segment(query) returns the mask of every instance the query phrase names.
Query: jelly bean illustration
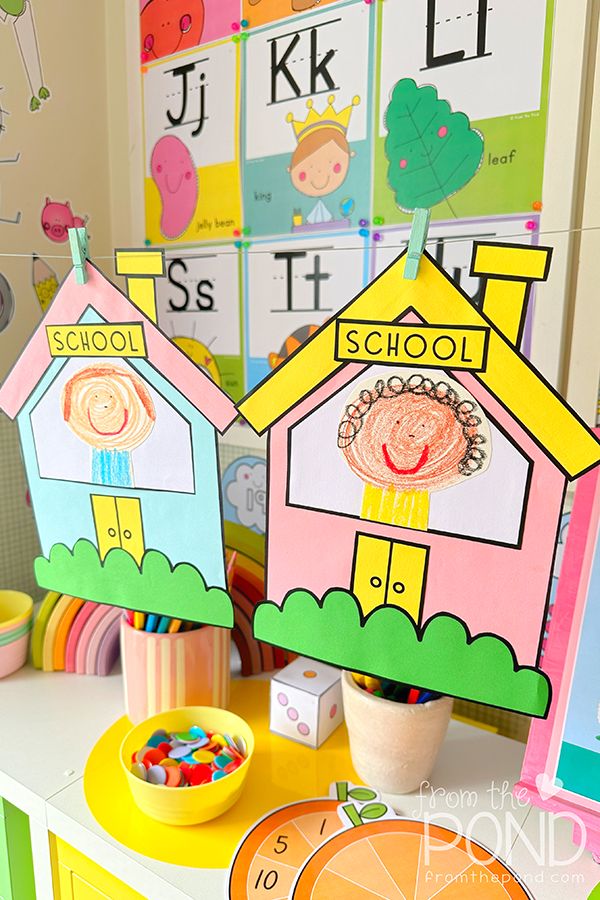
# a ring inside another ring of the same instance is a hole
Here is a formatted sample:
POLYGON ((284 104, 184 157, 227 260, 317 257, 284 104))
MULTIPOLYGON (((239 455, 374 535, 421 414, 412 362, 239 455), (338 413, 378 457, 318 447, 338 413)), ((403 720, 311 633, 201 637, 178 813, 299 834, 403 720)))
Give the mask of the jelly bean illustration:
POLYGON ((151 174, 160 194, 162 206, 160 229, 163 236, 169 239, 176 239, 184 233, 192 221, 198 200, 198 181, 197 172, 189 150, 179 138, 169 135, 159 139, 154 147, 151 158, 151 174))

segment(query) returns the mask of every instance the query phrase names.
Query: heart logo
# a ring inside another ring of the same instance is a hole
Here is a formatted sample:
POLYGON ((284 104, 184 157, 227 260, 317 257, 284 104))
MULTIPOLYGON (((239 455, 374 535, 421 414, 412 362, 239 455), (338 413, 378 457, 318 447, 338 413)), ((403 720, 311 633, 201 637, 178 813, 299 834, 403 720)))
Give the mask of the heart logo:
POLYGON ((552 779, 545 771, 536 775, 536 786, 539 794, 542 800, 546 801, 555 796, 559 791, 563 789, 564 785, 563 781, 558 778, 552 779))

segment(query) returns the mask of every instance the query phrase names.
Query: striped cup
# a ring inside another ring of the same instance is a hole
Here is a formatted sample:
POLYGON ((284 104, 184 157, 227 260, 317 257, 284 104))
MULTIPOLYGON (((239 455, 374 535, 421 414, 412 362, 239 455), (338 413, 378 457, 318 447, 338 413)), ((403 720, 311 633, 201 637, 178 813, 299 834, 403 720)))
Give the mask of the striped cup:
POLYGON ((226 708, 229 701, 230 673, 230 633, 229 629, 207 626, 192 631, 161 634, 136 630, 123 618, 121 622, 121 653, 124 682, 126 712, 132 723, 136 724, 160 712, 184 706, 213 706, 226 708))

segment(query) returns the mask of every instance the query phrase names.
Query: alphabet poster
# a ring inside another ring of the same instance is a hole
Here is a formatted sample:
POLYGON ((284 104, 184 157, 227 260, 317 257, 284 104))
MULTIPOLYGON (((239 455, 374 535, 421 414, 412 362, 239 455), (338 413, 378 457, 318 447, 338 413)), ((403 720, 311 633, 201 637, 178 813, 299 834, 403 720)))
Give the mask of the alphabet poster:
POLYGON ((322 8, 336 3, 339 0, 242 0, 243 18, 249 22, 249 27, 253 28, 272 21, 279 20, 318 8, 322 8))
MULTIPOLYGON (((455 113, 464 113, 483 144, 482 159, 466 187, 433 206, 429 250, 477 302, 480 279, 468 276, 469 242, 476 238, 536 244, 540 223, 554 0, 507 1, 495 6, 484 0, 389 0, 378 4, 355 0, 195 0, 174 23, 164 15, 165 3, 154 0, 141 8, 141 41, 145 144, 146 239, 153 245, 186 244, 186 251, 209 244, 212 263, 232 290, 223 307, 203 297, 206 260, 187 263, 188 273, 174 255, 168 281, 160 289, 161 320, 170 334, 200 342, 205 359, 218 368, 222 386, 236 399, 263 379, 325 320, 393 260, 408 239, 410 220, 393 190, 395 165, 408 172, 397 116, 386 115, 395 84, 413 79, 417 88, 432 84, 455 113), (232 259, 217 263, 216 258, 233 248, 243 257, 236 287, 232 259), (241 314, 227 330, 225 310, 234 305, 241 296, 241 314), (285 259, 281 253, 308 253, 285 259)), ((529 357, 535 304, 530 302, 521 348, 529 357)), ((446 161, 453 135, 446 125, 435 138, 446 161)))
POLYGON ((202 43, 208 43, 231 35, 234 26, 239 26, 241 0, 140 0, 140 42, 142 63, 166 57, 195 47, 202 43))
POLYGON ((348 297, 367 283, 368 256, 364 240, 357 234, 349 235, 334 234, 317 238, 306 237, 288 240, 256 242, 252 251, 244 254, 246 337, 246 379, 248 388, 253 387, 275 369, 345 303, 348 297))
POLYGON ((166 255, 166 278, 157 281, 157 300, 159 324, 165 333, 199 366, 234 399, 241 399, 243 394, 242 339, 240 315, 241 293, 240 268, 240 252, 231 244, 197 248, 184 248, 168 251, 166 255))
MULTIPOLYGON (((433 222, 429 229, 427 249, 461 288, 480 306, 483 295, 484 283, 482 278, 470 273, 473 240, 514 242, 518 238, 520 244, 537 244, 537 232, 539 228, 539 215, 494 217, 487 219, 470 219, 433 222), (520 237, 524 232, 530 235, 529 240, 520 237)), ((369 280, 373 279, 390 265, 407 244, 410 234, 410 224, 381 228, 378 233, 380 239, 373 244, 369 280)), ((534 297, 530 297, 521 347, 524 353, 529 356, 531 345, 531 325, 534 307, 534 297)), ((532 290, 535 294, 535 285, 532 290)))
POLYGON ((252 235, 291 233, 309 234, 355 227, 370 215, 371 150, 370 122, 371 116, 372 42, 374 23, 369 6, 359 0, 255 31, 246 43, 243 104, 244 112, 244 217, 252 235))
POLYGON ((425 0, 417 4, 391 1, 381 4, 380 33, 380 73, 375 150, 373 214, 388 222, 405 221, 406 217, 396 206, 393 193, 388 185, 388 167, 402 164, 401 150, 397 159, 385 157, 386 111, 392 89, 399 77, 411 77, 419 84, 433 84, 454 109, 466 111, 473 126, 483 133, 485 145, 484 159, 478 176, 455 197, 433 209, 432 217, 445 219, 504 214, 531 210, 533 203, 541 200, 550 59, 553 1, 549 0, 508 0, 492 5, 486 0, 425 0))
POLYGON ((231 237, 241 221, 240 172, 238 153, 239 83, 239 45, 228 40, 151 63, 143 68, 143 87, 145 118, 145 166, 146 238, 153 243, 168 241, 205 242, 231 237))

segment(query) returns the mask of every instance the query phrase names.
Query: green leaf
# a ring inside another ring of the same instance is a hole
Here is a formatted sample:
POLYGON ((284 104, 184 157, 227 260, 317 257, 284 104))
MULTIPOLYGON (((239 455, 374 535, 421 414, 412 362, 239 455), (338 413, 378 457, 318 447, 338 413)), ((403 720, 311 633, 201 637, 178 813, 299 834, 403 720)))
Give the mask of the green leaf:
POLYGON ((385 142, 385 151, 388 161, 388 183, 395 194, 396 204, 407 213, 419 208, 430 208, 445 200, 464 186, 477 172, 483 156, 483 136, 476 130, 471 128, 468 117, 463 112, 452 112, 448 102, 438 98, 437 91, 433 86, 418 87, 413 79, 405 78, 396 83, 385 116, 385 126, 388 132, 385 142))

